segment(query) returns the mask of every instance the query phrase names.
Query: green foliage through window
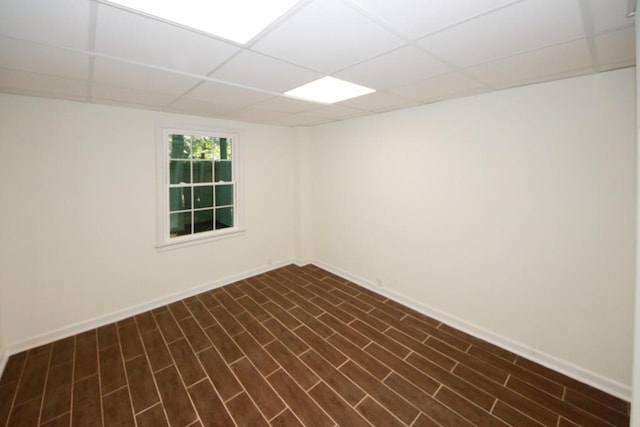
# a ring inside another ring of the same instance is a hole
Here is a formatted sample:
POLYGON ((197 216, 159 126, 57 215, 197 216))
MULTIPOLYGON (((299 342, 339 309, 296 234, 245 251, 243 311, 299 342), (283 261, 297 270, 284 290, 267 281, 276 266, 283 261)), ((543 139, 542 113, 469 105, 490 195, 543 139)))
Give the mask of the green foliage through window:
POLYGON ((234 227, 235 187, 232 157, 233 138, 204 135, 168 134, 168 173, 169 231, 170 238, 212 231, 234 227))

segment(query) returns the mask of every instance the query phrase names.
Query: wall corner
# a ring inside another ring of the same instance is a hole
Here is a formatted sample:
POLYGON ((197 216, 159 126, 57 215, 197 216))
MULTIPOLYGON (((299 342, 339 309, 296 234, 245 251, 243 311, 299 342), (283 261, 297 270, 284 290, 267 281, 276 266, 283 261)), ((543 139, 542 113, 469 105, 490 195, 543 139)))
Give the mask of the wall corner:
POLYGON ((311 167, 310 144, 310 133, 309 128, 305 127, 295 127, 294 150, 294 179, 295 215, 294 252, 297 265, 303 265, 309 263, 312 258, 312 209, 311 205, 312 201, 311 167))

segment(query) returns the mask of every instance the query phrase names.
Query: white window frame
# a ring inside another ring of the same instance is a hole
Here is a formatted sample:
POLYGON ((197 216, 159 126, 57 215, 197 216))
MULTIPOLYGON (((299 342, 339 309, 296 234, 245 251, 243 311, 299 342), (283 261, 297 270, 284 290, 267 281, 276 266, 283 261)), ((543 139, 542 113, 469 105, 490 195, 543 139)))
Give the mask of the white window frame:
POLYGON ((243 201, 241 189, 242 174, 239 160, 242 156, 239 140, 239 132, 227 131, 208 128, 201 128, 190 126, 160 125, 158 130, 157 163, 157 249, 170 249, 208 242, 239 235, 246 231, 243 227, 243 201), (218 138, 230 138, 232 142, 232 163, 233 201, 234 223, 232 227, 216 230, 194 233, 182 236, 170 237, 169 168, 169 138, 172 134, 212 136, 218 138))

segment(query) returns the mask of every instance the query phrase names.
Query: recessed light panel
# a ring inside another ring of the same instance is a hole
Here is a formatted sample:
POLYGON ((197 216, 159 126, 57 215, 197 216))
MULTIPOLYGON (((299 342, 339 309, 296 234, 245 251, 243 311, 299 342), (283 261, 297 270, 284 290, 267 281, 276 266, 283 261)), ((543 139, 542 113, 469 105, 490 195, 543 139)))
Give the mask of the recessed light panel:
POLYGON ((342 80, 327 76, 286 92, 285 95, 310 101, 330 104, 368 94, 375 92, 376 90, 342 80))
POLYGON ((295 5, 300 0, 157 0, 109 0, 104 2, 115 4, 176 23, 239 43, 245 44, 295 5))

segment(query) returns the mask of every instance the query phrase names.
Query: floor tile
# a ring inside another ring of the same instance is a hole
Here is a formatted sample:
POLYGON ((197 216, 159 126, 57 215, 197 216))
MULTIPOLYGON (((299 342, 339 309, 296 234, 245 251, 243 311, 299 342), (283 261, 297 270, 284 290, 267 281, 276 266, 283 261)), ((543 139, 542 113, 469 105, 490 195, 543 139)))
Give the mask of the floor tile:
POLYGON ((126 361, 125 363, 125 370, 127 375, 129 387, 135 413, 138 413, 160 402, 152 372, 145 355, 126 361))
POLYGON ((47 352, 41 352, 41 353, 30 355, 27 358, 23 373, 20 379, 14 405, 18 405, 43 396, 44 391, 44 387, 48 369, 48 365, 50 354, 47 352))
POLYGON ((302 423, 295 416, 289 409, 287 409, 273 419, 270 424, 274 427, 303 427, 302 423))
POLYGON ((308 390, 312 386, 316 384, 320 380, 318 376, 280 342, 276 340, 267 345, 265 348, 269 353, 280 365, 304 390, 308 390))
MULTIPOLYGON (((382 382, 424 413, 429 414, 429 417, 443 425, 466 427, 471 427, 476 424, 469 422, 472 418, 467 415, 466 419, 461 416, 465 414, 469 415, 469 411, 462 411, 461 405, 456 405, 457 401, 450 400, 446 402, 437 400, 406 379, 394 372, 382 382)), ((489 418, 488 414, 477 407, 479 417, 474 414, 473 421, 477 421, 483 417, 489 418)), ((474 406, 470 402, 468 406, 474 406)))
POLYGON ((283 400, 287 403, 289 407, 304 424, 311 426, 311 425, 320 427, 325 426, 333 426, 334 424, 331 420, 311 399, 297 384, 297 383, 282 370, 281 369, 269 376, 267 379, 283 400))
POLYGON ((307 327, 305 326, 301 326, 293 332, 302 340, 319 354, 333 365, 337 367, 346 361, 348 358, 331 344, 323 339, 318 335, 307 327))
POLYGON ((266 376, 278 369, 279 365, 274 360, 257 341, 246 332, 245 332, 235 337, 236 342, 257 369, 262 375, 266 376))
POLYGON ((295 354, 298 355, 309 349, 309 346, 286 327, 278 321, 274 319, 270 319, 263 323, 263 325, 281 342, 290 350, 295 354))
POLYGON ((50 363, 50 367, 55 367, 64 364, 73 362, 73 355, 75 347, 75 337, 73 336, 55 342, 53 345, 50 363))
POLYGON ((122 388, 102 398, 104 411, 104 425, 109 426, 130 426, 135 427, 134 417, 132 412, 129 394, 127 388, 122 388))
POLYGON ((245 393, 243 393, 230 400, 227 404, 227 406, 234 419, 238 425, 256 427, 268 426, 268 422, 245 393))
POLYGON ((350 359, 365 369, 372 375, 381 380, 388 375, 391 370, 389 366, 385 365, 383 361, 372 356, 366 351, 358 347, 342 336, 337 334, 327 340, 331 343, 350 359))
POLYGON ((229 367, 224 361, 215 349, 211 348, 198 353, 198 357, 220 397, 225 401, 239 393, 243 390, 240 384, 235 377, 229 367))
POLYGON ((179 325, 182 330, 185 337, 196 352, 203 350, 211 346, 212 344, 203 330, 192 317, 188 317, 179 321, 179 325))
POLYGON ((182 383, 175 367, 172 366, 154 374, 160 394, 170 425, 174 426, 185 426, 192 422, 197 418, 197 414, 194 409, 185 388, 182 383))
POLYGON ((275 392, 269 385, 264 378, 254 367, 247 358, 243 358, 231 365, 232 370, 243 386, 247 393, 266 418, 270 419, 274 417, 285 409, 285 405, 275 392))
POLYGON ((171 312, 167 310, 155 315, 155 318, 161 332, 166 342, 166 343, 170 343, 182 337, 182 332, 178 326, 176 321, 171 312))
POLYGON ((136 323, 127 323, 127 324, 118 328, 118 331, 123 357, 125 361, 144 353, 136 323))
POLYGON ((234 423, 209 380, 204 380, 194 385, 189 388, 189 393, 204 426, 226 426, 233 427, 234 423))
POLYGON ((345 401, 325 384, 321 382, 309 390, 309 394, 339 426, 351 426, 355 427, 360 426, 369 426, 369 423, 360 415, 345 401))
POLYGON ((146 353, 149 359, 153 373, 171 365, 173 362, 170 356, 169 351, 160 333, 159 329, 154 329, 142 334, 142 339, 146 353))
POLYGON ((98 375, 97 374, 85 378, 75 383, 74 382, 73 397, 72 424, 78 426, 93 426, 102 425, 102 408, 98 375))
POLYGON ((415 407, 409 404, 402 398, 385 385, 352 362, 348 362, 339 369, 355 383, 359 385, 363 390, 388 410, 405 423, 409 424, 418 417, 419 412, 415 407))
POLYGON ((220 325, 213 325, 205 329, 206 333, 216 350, 220 353, 227 363, 232 363, 245 355, 236 343, 226 332, 220 325))
POLYGON ((169 349, 182 380, 187 387, 205 378, 206 375, 199 363, 196 355, 186 340, 183 338, 169 344, 169 349))
POLYGON ((40 399, 36 398, 13 407, 8 423, 9 426, 34 427, 38 425, 38 421, 40 406, 40 399))
POLYGON ((264 345, 274 340, 275 338, 260 322, 249 313, 244 312, 236 316, 236 319, 241 323, 245 330, 251 334, 252 336, 259 344, 264 345))
POLYGON ((369 397, 366 397, 356 408, 365 418, 369 420, 372 425, 376 425, 393 427, 398 426, 402 426, 406 425, 403 423, 391 413, 384 408, 379 404, 369 397))
POLYGON ((70 411, 71 409, 72 385, 73 365, 71 361, 64 364, 50 367, 48 374, 47 383, 43 400, 40 418, 41 422, 48 421, 70 411))
POLYGON ((164 410, 162 405, 157 405, 135 416, 138 427, 161 427, 168 426, 168 424, 164 410))
POLYGON ((352 405, 355 405, 365 397, 364 391, 337 369, 313 351, 308 351, 299 358, 308 366, 327 384, 343 398, 352 405))
POLYGON ((117 344, 99 351, 99 358, 101 390, 102 395, 112 392, 126 385, 126 379, 123 361, 120 350, 121 349, 117 344))

